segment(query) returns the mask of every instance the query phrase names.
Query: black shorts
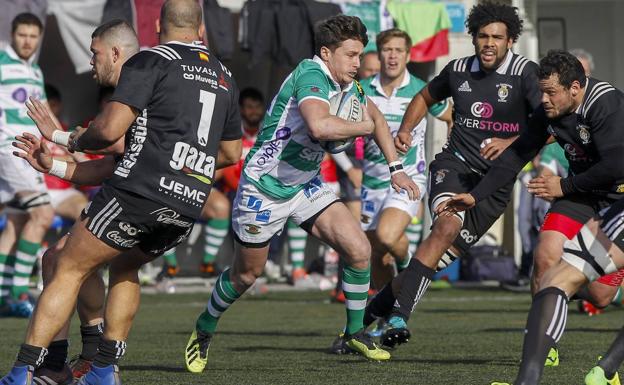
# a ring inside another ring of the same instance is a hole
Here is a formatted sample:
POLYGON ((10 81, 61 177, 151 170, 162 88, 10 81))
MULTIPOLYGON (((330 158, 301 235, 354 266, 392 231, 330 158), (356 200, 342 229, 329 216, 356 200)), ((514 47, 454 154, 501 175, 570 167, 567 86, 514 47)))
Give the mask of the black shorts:
POLYGON ((572 239, 584 224, 590 219, 596 216, 602 210, 615 202, 614 200, 589 194, 573 194, 555 200, 552 204, 545 217, 540 231, 557 231, 565 235, 568 239, 572 239))
MULTIPOLYGON (((452 154, 445 152, 437 154, 434 161, 430 164, 428 186, 429 207, 433 218, 435 216, 433 204, 438 204, 455 194, 469 192, 482 180, 482 175, 474 171, 461 160, 452 154)), ((515 179, 486 199, 480 202, 473 208, 464 212, 463 225, 459 235, 452 245, 460 251, 460 255, 464 255, 472 245, 476 243, 478 239, 486 233, 492 225, 504 212, 511 199, 515 179)))
POLYGON ((607 208, 601 211, 599 215, 602 220, 600 227, 607 236, 620 250, 624 251, 624 199, 620 199, 607 208))
POLYGON ((136 246, 149 255, 158 256, 167 250, 180 244, 189 234, 194 224, 194 220, 178 213, 174 210, 162 204, 127 191, 105 186, 97 194, 84 210, 82 214, 82 219, 89 218, 86 226, 89 231, 101 241, 114 248, 121 250, 127 250, 136 246))

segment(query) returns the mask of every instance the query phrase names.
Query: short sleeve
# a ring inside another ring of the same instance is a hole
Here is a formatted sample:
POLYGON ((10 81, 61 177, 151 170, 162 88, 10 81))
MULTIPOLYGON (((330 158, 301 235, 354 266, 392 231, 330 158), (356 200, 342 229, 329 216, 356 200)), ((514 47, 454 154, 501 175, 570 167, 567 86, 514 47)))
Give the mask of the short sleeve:
POLYGON ((429 82, 427 87, 430 95, 436 100, 442 101, 451 96, 450 77, 451 65, 456 61, 451 61, 444 67, 442 71, 429 82))
POLYGON ((441 115, 445 112, 448 107, 448 102, 446 99, 442 101, 437 103, 436 103, 430 107, 429 108, 428 110, 433 116, 437 117, 441 115))
POLYGON ((238 101, 239 97, 239 90, 233 78, 232 79, 232 85, 230 94, 231 98, 227 116, 221 138, 222 141, 237 140, 242 137, 241 120, 238 101))
POLYGON ((161 78, 163 73, 162 68, 164 59, 157 54, 147 51, 143 51, 136 54, 127 61, 123 66, 117 86, 111 100, 125 104, 134 108, 140 111, 147 107, 154 93, 155 88, 161 78))
POLYGON ((297 100, 298 104, 300 104, 307 99, 312 98, 329 102, 329 91, 330 91, 327 77, 320 68, 316 69, 311 69, 301 73, 295 81, 294 88, 294 95, 297 100))

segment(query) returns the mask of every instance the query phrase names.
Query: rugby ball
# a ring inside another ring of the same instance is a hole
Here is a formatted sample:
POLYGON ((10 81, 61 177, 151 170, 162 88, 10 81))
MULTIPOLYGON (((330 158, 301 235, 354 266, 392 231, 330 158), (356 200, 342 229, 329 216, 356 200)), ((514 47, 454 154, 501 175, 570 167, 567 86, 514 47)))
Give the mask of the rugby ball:
MULTIPOLYGON (((330 98, 330 114, 349 121, 354 122, 362 121, 363 115, 362 106, 357 96, 351 92, 345 91, 337 94, 330 98)), ((336 154, 344 151, 354 144, 355 137, 345 139, 330 141, 322 141, 321 145, 328 153, 336 154)))

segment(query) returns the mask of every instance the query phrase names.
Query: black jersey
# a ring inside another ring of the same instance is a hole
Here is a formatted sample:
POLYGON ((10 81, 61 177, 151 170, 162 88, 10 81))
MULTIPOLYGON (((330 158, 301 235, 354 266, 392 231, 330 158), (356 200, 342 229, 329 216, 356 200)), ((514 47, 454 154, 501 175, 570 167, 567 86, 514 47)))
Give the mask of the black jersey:
POLYGON ((428 85, 429 94, 438 101, 452 96, 454 104, 453 114, 454 124, 450 137, 443 150, 451 153, 465 161, 470 168, 481 173, 486 173, 492 162, 480 156, 480 145, 484 139, 493 137, 500 138, 507 138, 518 135, 527 128, 529 116, 540 104, 541 96, 538 85, 537 73, 538 67, 536 63, 509 51, 506 57, 497 70, 489 73, 482 71, 476 55, 451 61, 428 85))
POLYGON ((511 174, 515 175, 525 164, 537 154, 551 134, 565 151, 565 155, 569 162, 569 175, 560 182, 564 194, 581 193, 589 193, 613 199, 624 197, 624 93, 609 84, 590 77, 587 81, 583 100, 576 111, 558 118, 550 119, 546 117, 543 107, 539 108, 531 118, 529 130, 524 133, 502 154, 492 170, 499 168, 495 173, 488 175, 472 193, 479 199, 486 195, 511 174))
POLYGON ((181 214, 198 219, 213 183, 217 156, 220 140, 237 140, 242 136, 238 100, 238 89, 229 71, 203 45, 172 42, 137 53, 124 64, 116 90, 111 100, 128 105, 139 111, 138 117, 126 134, 125 140, 126 146, 123 158, 116 166, 114 173, 107 183, 116 188, 129 191, 178 210, 181 214))

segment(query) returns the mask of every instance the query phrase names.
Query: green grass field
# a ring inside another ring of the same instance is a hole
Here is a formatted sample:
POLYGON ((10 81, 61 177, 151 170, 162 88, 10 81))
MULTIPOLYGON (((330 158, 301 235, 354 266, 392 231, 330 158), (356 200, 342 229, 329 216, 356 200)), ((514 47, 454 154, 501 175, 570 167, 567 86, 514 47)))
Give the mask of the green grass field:
MULTIPOLYGON (((493 380, 513 380, 520 357, 522 333, 529 305, 529 295, 508 293, 496 290, 430 290, 410 322, 413 340, 394 351, 392 361, 384 363, 367 362, 357 356, 335 356, 327 353, 327 349, 344 322, 344 310, 341 304, 329 304, 326 293, 306 292, 271 293, 259 296, 249 296, 233 305, 223 318, 210 350, 208 371, 200 375, 187 374, 183 365, 182 354, 196 317, 203 309, 207 294, 145 295, 128 342, 128 352, 121 362, 123 384, 421 384, 425 385, 488 384, 493 380)), ((561 342, 561 365, 556 368, 546 368, 542 384, 555 385, 583 384, 584 373, 594 365, 597 355, 606 349, 622 323, 624 312, 616 308, 593 318, 578 314, 574 303, 568 318, 568 330, 561 342)), ((4 374, 12 363, 26 326, 26 320, 1 319, 0 369, 4 374)), ((71 354, 78 350, 80 337, 74 334, 71 354)))

